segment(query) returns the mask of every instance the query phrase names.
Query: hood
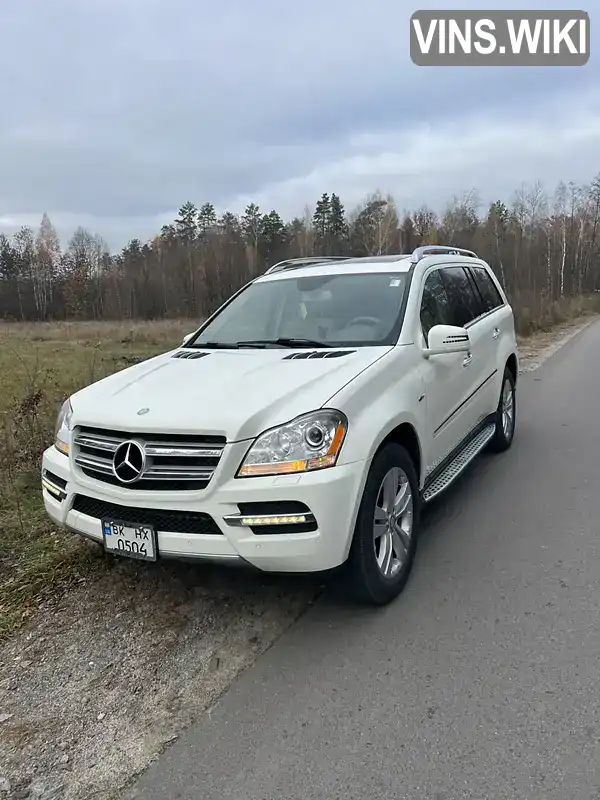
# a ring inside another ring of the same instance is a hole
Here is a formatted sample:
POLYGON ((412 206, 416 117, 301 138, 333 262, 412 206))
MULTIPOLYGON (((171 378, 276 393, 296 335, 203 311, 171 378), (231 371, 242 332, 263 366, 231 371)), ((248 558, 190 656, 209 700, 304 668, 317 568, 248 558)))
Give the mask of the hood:
POLYGON ((172 351, 123 370, 85 388, 72 396, 73 424, 137 432, 199 433, 224 435, 230 442, 253 438, 269 428, 289 421, 299 415, 320 408, 347 383, 389 351, 391 347, 365 347, 323 351, 328 357, 306 357, 315 351, 282 349, 196 350, 172 351), (182 352, 194 356, 190 358, 176 357, 182 352), (137 413, 143 408, 148 410, 143 416, 137 413))

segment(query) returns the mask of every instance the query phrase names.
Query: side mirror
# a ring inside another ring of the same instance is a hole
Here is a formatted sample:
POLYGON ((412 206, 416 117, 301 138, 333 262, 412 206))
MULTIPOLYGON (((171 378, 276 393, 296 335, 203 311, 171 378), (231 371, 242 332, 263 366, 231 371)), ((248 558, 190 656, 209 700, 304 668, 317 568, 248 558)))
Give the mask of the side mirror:
POLYGON ((193 332, 184 336, 182 341, 182 345, 185 345, 191 339, 194 334, 193 332))
POLYGON ((428 336, 428 347, 422 352, 425 358, 432 356, 448 354, 454 354, 463 352, 468 353, 470 350, 470 341, 468 331, 464 328, 456 326, 446 325, 435 325, 430 330, 428 336))

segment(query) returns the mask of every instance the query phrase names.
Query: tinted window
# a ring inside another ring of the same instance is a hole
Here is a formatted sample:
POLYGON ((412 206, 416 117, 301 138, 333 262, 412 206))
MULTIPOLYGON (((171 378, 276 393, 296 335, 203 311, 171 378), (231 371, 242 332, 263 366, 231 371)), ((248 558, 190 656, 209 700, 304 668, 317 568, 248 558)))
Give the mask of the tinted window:
POLYGON ((448 299, 439 271, 436 270, 428 275, 424 285, 420 314, 421 324, 427 342, 429 330, 435 325, 440 324, 449 324, 450 317, 448 299))
POLYGON ((490 311, 503 305, 503 301, 493 280, 488 271, 482 267, 471 267, 471 272, 480 294, 484 305, 485 312, 490 311))
POLYGON ((448 267, 441 270, 442 277, 449 301, 450 309, 450 324, 462 327, 477 317, 484 313, 481 300, 476 293, 476 289, 464 268, 460 267, 448 267))

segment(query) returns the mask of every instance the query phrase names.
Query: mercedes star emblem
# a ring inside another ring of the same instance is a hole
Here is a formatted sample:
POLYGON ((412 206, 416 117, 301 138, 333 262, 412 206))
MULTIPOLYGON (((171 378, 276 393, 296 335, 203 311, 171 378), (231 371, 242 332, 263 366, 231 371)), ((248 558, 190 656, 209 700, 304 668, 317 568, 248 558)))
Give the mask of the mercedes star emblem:
POLYGON ((127 441, 120 444, 114 454, 112 467, 115 477, 121 482, 127 484, 133 483, 141 477, 144 471, 146 463, 146 455, 144 450, 138 442, 134 441, 127 441))

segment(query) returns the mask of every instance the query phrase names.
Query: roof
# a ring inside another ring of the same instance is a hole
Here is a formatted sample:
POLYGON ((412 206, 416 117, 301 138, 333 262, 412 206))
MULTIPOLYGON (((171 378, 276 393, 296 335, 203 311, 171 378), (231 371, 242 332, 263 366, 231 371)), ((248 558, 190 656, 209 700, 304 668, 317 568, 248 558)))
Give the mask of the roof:
POLYGON ((414 265, 427 258, 433 257, 439 262, 452 263, 456 261, 462 261, 466 258, 479 261, 477 254, 472 251, 450 245, 425 245, 417 248, 410 254, 391 254, 361 257, 354 257, 334 255, 314 256, 288 259, 271 266, 258 280, 269 280, 280 279, 283 273, 292 272, 299 277, 307 275, 318 276, 336 274, 358 274, 366 272, 382 273, 397 272, 401 273, 408 272, 414 265))
POLYGON ((381 273, 400 272, 404 273, 409 271, 411 267, 411 256, 407 254, 373 256, 330 261, 325 261, 321 263, 308 263, 304 266, 300 263, 292 269, 286 269, 269 273, 259 277, 256 281, 285 279, 291 277, 322 276, 336 274, 363 274, 367 272, 381 273))

